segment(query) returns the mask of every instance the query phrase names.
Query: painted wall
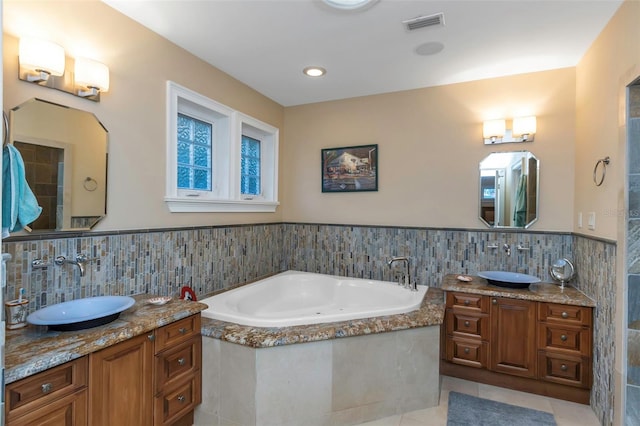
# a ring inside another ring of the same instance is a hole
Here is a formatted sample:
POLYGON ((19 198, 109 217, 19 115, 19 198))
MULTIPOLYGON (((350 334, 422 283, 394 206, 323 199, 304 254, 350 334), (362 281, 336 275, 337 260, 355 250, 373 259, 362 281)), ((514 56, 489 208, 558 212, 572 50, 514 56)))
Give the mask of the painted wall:
POLYGON ((628 169, 627 144, 627 86, 640 76, 640 28, 637 24, 640 20, 640 2, 627 0, 619 9, 576 67, 576 143, 575 200, 574 213, 596 212, 596 231, 575 227, 574 231, 588 235, 594 235, 616 240, 618 244, 615 287, 615 340, 615 377, 612 385, 615 389, 614 423, 618 424, 623 421, 625 412, 625 396, 622 390, 627 381, 625 370, 627 356, 626 335, 627 283, 625 262, 627 258, 626 219, 629 215, 625 192, 626 173, 628 169), (606 156, 612 157, 603 186, 596 187, 591 178, 596 160, 606 156))
POLYGON ((285 138, 281 161, 281 188, 284 199, 288 201, 283 207, 284 221, 449 227, 484 228, 478 217, 478 162, 494 151, 531 150, 540 161, 540 220, 530 229, 539 230, 570 231, 573 226, 572 217, 575 138, 575 70, 571 68, 438 87, 291 107, 285 109, 285 138), (321 192, 320 152, 322 148, 369 144, 379 144, 379 192, 341 194, 321 192), (527 115, 533 114, 538 117, 538 129, 534 143, 484 146, 482 139, 482 123, 484 119, 527 115))
POLYGON ((109 131, 109 163, 108 216, 98 225, 97 230, 113 230, 238 223, 281 222, 281 210, 266 214, 171 214, 163 201, 165 190, 165 84, 169 79, 276 127, 283 129, 284 113, 283 107, 219 70, 207 64, 99 1, 10 1, 4 1, 4 107, 10 109, 31 98, 36 97, 92 112, 100 119, 109 131), (43 88, 18 80, 18 37, 24 35, 46 38, 64 47, 68 56, 85 55, 105 63, 110 67, 111 87, 98 104, 65 93, 43 88))

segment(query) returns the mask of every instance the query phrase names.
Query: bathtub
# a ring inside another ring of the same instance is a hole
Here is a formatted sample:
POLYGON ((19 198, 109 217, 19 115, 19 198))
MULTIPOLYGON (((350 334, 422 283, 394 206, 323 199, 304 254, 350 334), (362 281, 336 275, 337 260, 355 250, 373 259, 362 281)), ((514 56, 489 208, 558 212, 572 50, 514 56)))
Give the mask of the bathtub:
POLYGON ((296 271, 287 271, 273 276, 199 301, 208 305, 208 309, 201 312, 203 317, 256 327, 283 327, 341 321, 405 313, 418 309, 429 286, 418 286, 418 291, 410 291, 392 282, 351 278, 296 271))

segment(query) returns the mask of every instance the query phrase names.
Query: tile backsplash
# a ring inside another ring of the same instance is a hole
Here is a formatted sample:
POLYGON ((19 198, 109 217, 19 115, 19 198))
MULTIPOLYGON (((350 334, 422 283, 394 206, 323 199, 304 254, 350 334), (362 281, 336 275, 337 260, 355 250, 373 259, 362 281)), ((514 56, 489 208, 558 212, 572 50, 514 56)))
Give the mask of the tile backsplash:
POLYGON ((49 305, 82 297, 147 293, 161 295, 177 295, 182 286, 188 285, 201 295, 288 269, 384 280, 396 280, 402 271, 399 267, 389 268, 386 261, 393 256, 408 256, 411 261, 411 274, 418 283, 439 287, 443 276, 450 273, 475 274, 479 271, 499 269, 531 274, 550 282, 549 267, 557 258, 567 257, 574 260, 578 274, 575 285, 597 302, 594 332, 594 381, 591 405, 603 424, 611 424, 613 401, 613 371, 615 351, 613 317, 615 302, 615 244, 566 233, 496 230, 479 230, 287 223, 275 223, 143 231, 93 232, 66 238, 3 241, 3 252, 11 254, 14 259, 7 264, 7 298, 14 298, 20 286, 26 289, 30 312, 49 305), (54 266, 53 259, 60 254, 73 259, 77 253, 84 253, 91 259, 82 278, 74 265, 54 266), (51 265, 44 269, 32 269, 32 262, 35 258, 51 265), (509 256, 503 248, 505 243, 512 249, 509 256))

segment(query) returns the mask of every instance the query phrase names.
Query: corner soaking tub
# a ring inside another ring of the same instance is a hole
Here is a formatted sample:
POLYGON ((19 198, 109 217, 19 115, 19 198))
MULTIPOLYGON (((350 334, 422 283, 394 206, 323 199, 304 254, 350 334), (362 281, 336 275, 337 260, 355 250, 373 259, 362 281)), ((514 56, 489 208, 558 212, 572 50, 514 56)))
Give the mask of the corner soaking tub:
POLYGON ((255 327, 282 327, 340 321, 406 313, 419 308, 429 286, 418 286, 418 291, 411 291, 393 282, 350 278, 295 271, 288 271, 199 301, 208 305, 208 309, 201 312, 204 317, 255 327))

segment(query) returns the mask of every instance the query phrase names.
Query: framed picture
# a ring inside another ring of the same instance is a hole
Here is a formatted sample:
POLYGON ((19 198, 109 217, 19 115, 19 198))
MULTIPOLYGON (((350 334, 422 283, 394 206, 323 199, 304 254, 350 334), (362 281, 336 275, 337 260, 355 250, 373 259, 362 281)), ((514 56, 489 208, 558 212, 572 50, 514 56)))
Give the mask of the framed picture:
POLYGON ((324 149, 321 150, 322 166, 322 192, 345 192, 378 191, 378 144, 367 145, 324 149))

